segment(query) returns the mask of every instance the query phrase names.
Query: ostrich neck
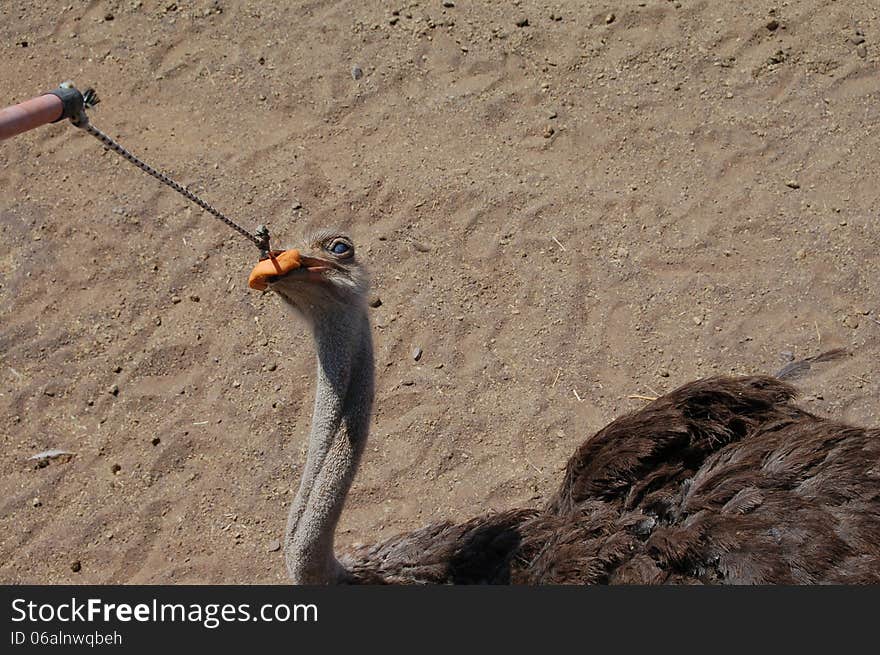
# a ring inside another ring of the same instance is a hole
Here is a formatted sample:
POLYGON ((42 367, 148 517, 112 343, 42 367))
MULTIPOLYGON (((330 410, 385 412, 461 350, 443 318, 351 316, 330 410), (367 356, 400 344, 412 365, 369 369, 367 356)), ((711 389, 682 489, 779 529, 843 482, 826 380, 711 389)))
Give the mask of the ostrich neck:
POLYGON ((316 395, 307 458, 299 488, 289 513, 285 543, 287 567, 291 580, 296 584, 327 584, 339 581, 346 574, 333 552, 335 530, 367 440, 373 396, 373 357, 371 332, 366 308, 355 308, 343 317, 331 316, 319 318, 313 326, 318 358, 316 395))

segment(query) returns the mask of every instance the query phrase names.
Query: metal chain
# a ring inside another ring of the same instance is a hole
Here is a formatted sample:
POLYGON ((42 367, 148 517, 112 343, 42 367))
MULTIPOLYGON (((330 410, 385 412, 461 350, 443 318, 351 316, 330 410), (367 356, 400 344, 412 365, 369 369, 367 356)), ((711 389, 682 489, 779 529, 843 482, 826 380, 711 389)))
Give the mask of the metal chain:
POLYGON ((106 147, 114 151, 150 175, 156 178, 223 222, 254 243, 263 253, 268 254, 269 250, 269 234, 265 226, 260 226, 256 234, 252 234, 219 211, 161 172, 155 169, 138 158, 89 122, 83 111, 78 120, 72 120, 73 124, 100 140, 106 147))

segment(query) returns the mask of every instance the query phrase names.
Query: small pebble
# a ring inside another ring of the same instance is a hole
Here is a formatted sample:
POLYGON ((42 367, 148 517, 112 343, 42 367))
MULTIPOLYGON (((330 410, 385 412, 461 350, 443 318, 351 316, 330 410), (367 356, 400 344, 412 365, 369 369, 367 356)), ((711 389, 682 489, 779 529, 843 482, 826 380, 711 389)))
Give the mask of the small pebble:
POLYGON ((517 19, 515 23, 517 27, 523 28, 529 26, 529 19, 526 17, 522 17, 518 19, 517 19))
POLYGON ((798 181, 794 180, 790 180, 786 182, 786 186, 792 189, 799 189, 800 185, 798 181))
POLYGON ((657 371, 657 375, 660 377, 667 378, 670 376, 669 371, 665 369, 661 369, 657 371))
POLYGON ((774 18, 769 20, 765 25, 766 29, 772 32, 778 29, 780 25, 778 20, 774 18))
POLYGON ((70 566, 71 570, 72 571, 76 573, 81 571, 82 566, 81 565, 81 561, 77 560, 72 562, 70 566))
POLYGON ((414 347, 411 353, 411 355, 414 361, 418 361, 421 359, 423 352, 421 348, 419 347, 414 347))
POLYGON ((276 539, 270 542, 267 546, 267 552, 278 552, 281 548, 281 541, 276 539))
POLYGON ((151 444, 154 446, 159 445, 161 441, 160 437, 156 436, 154 436, 151 440, 151 444))
POLYGON ((120 390, 118 385, 117 384, 113 384, 108 388, 108 392, 109 394, 114 396, 118 396, 120 390))
POLYGON ((552 137, 555 132, 555 130, 551 125, 550 127, 549 125, 544 128, 543 132, 543 136, 544 138, 548 138, 552 137))
POLYGON ((376 308, 382 305, 382 301, 380 296, 373 294, 369 299, 368 303, 370 307, 376 308))
POLYGON ((363 70, 358 66, 356 65, 351 68, 351 75, 354 80, 360 80, 363 76, 363 70))
POLYGON ((866 46, 863 44, 857 47, 856 50, 858 56, 863 59, 867 57, 867 50, 866 46))
POLYGON ((121 465, 117 463, 116 463, 111 466, 111 472, 115 475, 120 473, 122 469, 121 465))
POLYGON ((200 298, 199 296, 195 294, 191 294, 189 297, 190 301, 198 303, 199 301, 200 303, 200 298))
POLYGON ((616 19, 616 17, 614 13, 610 13, 606 15, 605 20, 605 24, 609 24, 613 23, 616 19))
POLYGON ((181 302, 182 299, 178 296, 176 295, 172 295, 171 300, 173 304, 177 304, 181 302))
POLYGON ((455 7, 455 3, 453 1, 449 0, 445 0, 441 3, 444 8, 453 8, 455 7))
POLYGON ((277 369, 277 365, 274 361, 267 366, 267 370, 271 372, 271 371, 275 371, 277 369))
POLYGON ((38 497, 34 497, 32 500, 32 506, 36 508, 42 506, 42 502, 41 501, 38 497))

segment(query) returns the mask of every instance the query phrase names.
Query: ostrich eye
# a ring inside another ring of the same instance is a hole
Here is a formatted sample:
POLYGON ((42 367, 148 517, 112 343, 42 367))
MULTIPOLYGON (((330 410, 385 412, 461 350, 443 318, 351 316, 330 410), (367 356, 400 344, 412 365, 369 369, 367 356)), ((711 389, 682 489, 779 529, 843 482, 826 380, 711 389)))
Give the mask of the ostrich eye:
POLYGON ((342 255, 350 253, 352 251, 352 247, 347 243, 343 241, 336 241, 331 244, 329 248, 330 252, 338 255, 342 255))

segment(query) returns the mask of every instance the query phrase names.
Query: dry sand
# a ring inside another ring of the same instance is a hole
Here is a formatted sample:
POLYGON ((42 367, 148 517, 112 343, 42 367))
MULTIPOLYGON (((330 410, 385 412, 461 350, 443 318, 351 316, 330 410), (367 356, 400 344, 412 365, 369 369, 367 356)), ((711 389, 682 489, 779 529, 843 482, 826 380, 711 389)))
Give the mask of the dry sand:
MULTIPOLYGON (((307 223, 348 228, 371 266, 382 305, 373 310, 378 371, 377 409, 367 456, 342 518, 338 544, 373 540, 441 518, 462 519, 486 510, 536 504, 557 485, 566 459, 581 441, 616 416, 692 378, 719 373, 773 372, 787 358, 845 346, 853 357, 821 367, 801 382, 808 409, 868 425, 880 424, 880 294, 878 288, 880 121, 880 6, 873 0, 570 2, 337 2, 127 1, 60 2, 7 0, 0 4, 1 104, 34 96, 67 79, 96 87, 103 101, 90 115, 95 124, 250 228, 265 221, 282 245, 295 243, 307 223)), ((257 249, 69 124, 56 124, 2 143, 0 157, 0 582, 14 583, 284 583, 279 539, 304 455, 312 400, 314 349, 303 327, 289 324, 276 299, 245 287, 257 249), (26 458, 49 447, 75 452, 39 469, 26 458)))

